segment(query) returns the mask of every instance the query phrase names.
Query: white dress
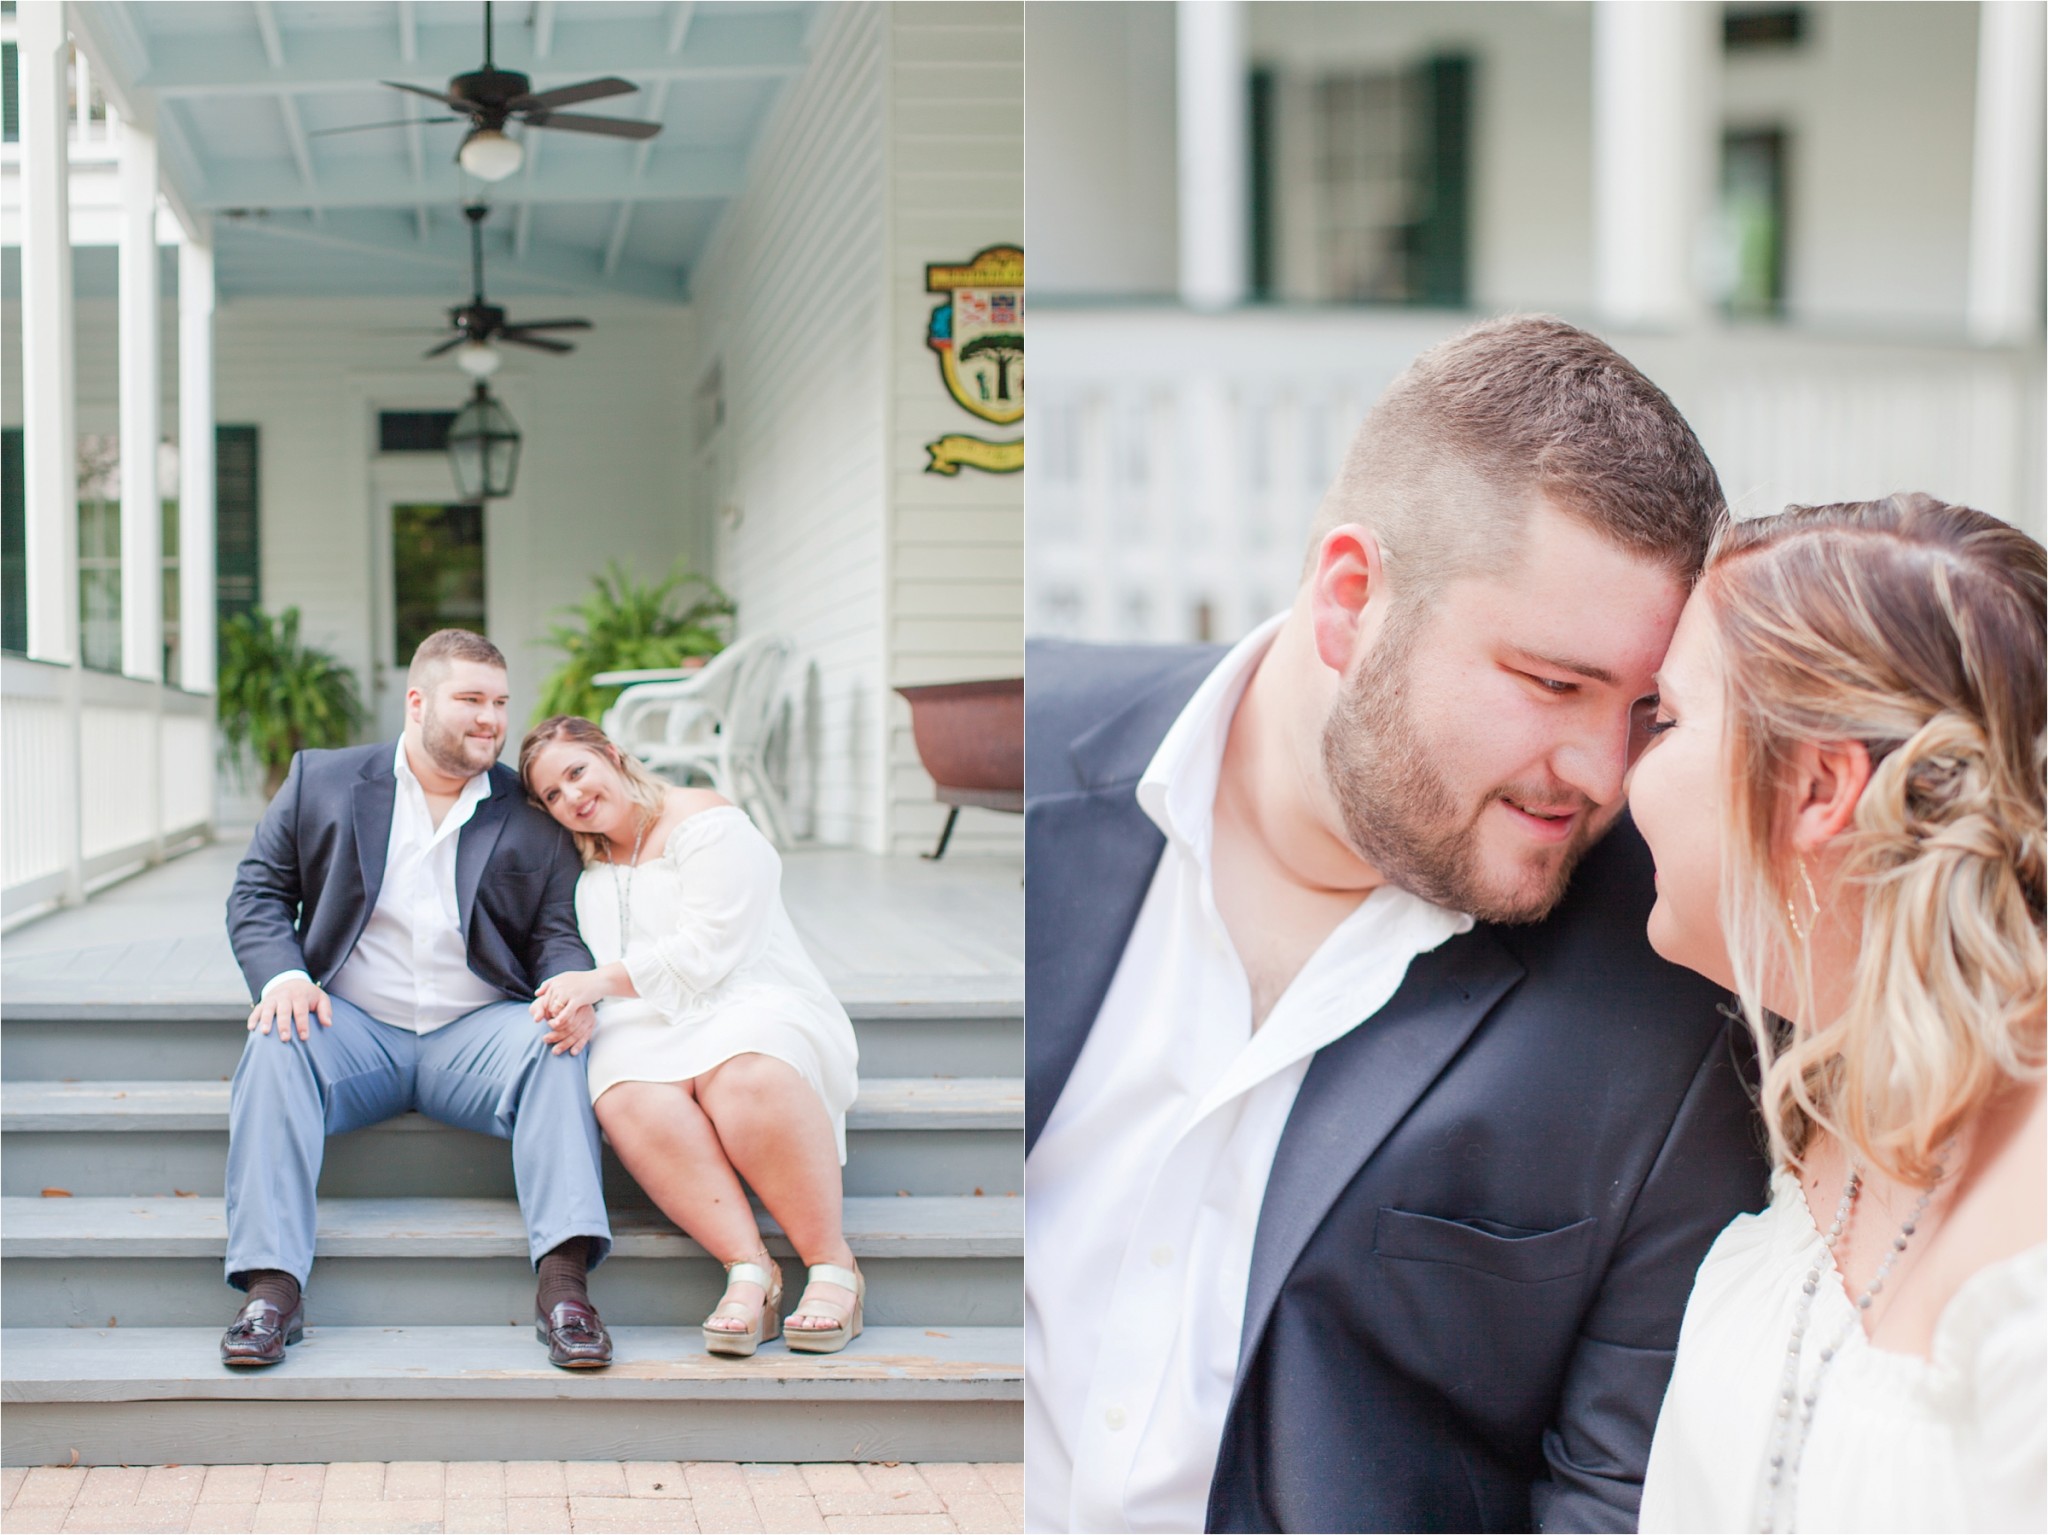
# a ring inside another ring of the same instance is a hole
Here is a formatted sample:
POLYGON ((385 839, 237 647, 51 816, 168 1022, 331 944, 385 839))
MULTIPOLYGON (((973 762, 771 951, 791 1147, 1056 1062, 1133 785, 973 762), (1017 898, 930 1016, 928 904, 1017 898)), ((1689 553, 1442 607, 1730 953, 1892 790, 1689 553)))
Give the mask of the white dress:
MULTIPOLYGON (((1871 1346, 1832 1264, 1824 1268, 1802 1345, 1801 1392, 1811 1378, 1820 1351, 1840 1335, 1847 1338, 1824 1375, 1792 1495, 1788 1524, 1797 1531, 2041 1531, 2048 1526, 2048 1247, 2038 1246, 1980 1270, 1961 1286, 1939 1317, 1926 1359, 1871 1346)), ((1639 1520, 1642 1531, 1735 1531, 1759 1529, 1760 1500, 1785 1358, 1803 1283, 1823 1245, 1795 1176, 1781 1170, 1773 1179, 1771 1206, 1761 1214, 1740 1216, 1723 1231, 1701 1265, 1684 1317, 1673 1375, 1653 1440, 1639 1520)))
POLYGON ((739 1054, 759 1052, 796 1069, 822 1100, 833 1123, 842 1166, 846 1160, 845 1113, 857 1094, 857 1046, 848 1016, 802 946, 780 898, 780 857, 740 808, 722 806, 692 814, 676 825, 660 855, 632 870, 600 863, 585 868, 577 883, 576 904, 580 933, 599 966, 622 959, 639 996, 603 999, 587 1055, 592 1102, 621 1081, 675 1082, 695 1077, 739 1054), (629 907, 630 931, 621 942, 621 897, 629 907))

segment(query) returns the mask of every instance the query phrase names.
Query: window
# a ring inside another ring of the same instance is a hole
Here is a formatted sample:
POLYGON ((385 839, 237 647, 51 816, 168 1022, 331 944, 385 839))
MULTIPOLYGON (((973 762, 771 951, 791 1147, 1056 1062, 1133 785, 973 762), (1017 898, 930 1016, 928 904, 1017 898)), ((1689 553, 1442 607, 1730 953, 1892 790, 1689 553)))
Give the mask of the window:
MULTIPOLYGON (((118 670, 120 663, 119 507, 111 481, 85 477, 95 460, 113 452, 113 438, 93 438, 82 441, 79 518, 81 638, 86 665, 118 670)), ((220 620, 258 604, 256 475, 257 429, 253 426, 221 426, 216 429, 217 497, 217 595, 220 620)), ((28 645, 25 470, 22 428, 0 430, 0 649, 24 654, 28 645)), ((163 602, 165 678, 179 678, 179 502, 174 495, 163 500, 163 602)))
POLYGON ((484 508, 479 504, 396 504, 392 509, 392 554, 395 592, 393 656, 410 658, 424 638, 438 629, 456 627, 485 632, 486 604, 484 549, 484 508))
POLYGON ((379 414, 379 453, 444 453, 447 448, 447 438, 457 413, 452 411, 386 411, 379 414))
POLYGON ((1467 300, 1470 60, 1446 55, 1410 68, 1307 75, 1254 70, 1251 87, 1252 278, 1255 295, 1267 299, 1460 306, 1467 300))
POLYGON ((1787 133, 1780 128, 1730 132, 1724 136, 1721 196, 1721 225, 1725 243, 1724 300, 1730 313, 1739 317, 1776 317, 1784 311, 1787 246, 1787 133))

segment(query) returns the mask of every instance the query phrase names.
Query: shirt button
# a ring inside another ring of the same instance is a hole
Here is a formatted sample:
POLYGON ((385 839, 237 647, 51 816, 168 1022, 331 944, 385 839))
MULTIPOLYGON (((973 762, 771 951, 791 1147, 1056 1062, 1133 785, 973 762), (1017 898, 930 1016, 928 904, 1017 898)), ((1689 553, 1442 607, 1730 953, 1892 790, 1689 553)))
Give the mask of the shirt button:
POLYGON ((1104 1415, 1104 1420, 1108 1429, 1114 1432, 1121 1431, 1126 1424, 1126 1414, 1122 1408, 1113 1406, 1107 1409, 1104 1415))
POLYGON ((1150 1260, 1154 1267, 1163 1268, 1167 1266, 1173 1261, 1174 1255, 1173 1249, 1169 1246, 1162 1244, 1153 1248, 1150 1253, 1150 1260))

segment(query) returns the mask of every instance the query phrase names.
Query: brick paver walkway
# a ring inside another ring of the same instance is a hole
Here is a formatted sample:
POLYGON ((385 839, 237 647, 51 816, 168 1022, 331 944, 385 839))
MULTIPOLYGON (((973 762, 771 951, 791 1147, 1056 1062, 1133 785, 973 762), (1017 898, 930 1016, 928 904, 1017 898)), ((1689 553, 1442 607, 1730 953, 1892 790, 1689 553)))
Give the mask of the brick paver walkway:
POLYGON ((644 1462, 403 1462, 296 1465, 6 1468, 0 1475, 5 1532, 281 1532, 833 1532, 1014 1532, 1023 1529, 1022 1468, 1016 1464, 759 1464, 644 1462))

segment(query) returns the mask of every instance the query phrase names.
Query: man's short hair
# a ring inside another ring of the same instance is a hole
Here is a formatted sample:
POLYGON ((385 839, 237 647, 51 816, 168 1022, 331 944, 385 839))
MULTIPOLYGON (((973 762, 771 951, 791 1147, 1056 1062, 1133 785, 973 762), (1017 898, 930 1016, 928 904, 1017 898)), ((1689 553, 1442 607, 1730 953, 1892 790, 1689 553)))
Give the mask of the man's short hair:
POLYGON ((417 646, 408 668, 407 688, 429 692, 439 682, 449 663, 458 660, 490 665, 501 670, 508 670, 505 657, 498 647, 482 635, 462 629, 448 628, 431 633, 417 646))
POLYGON ((1424 352, 1381 396, 1354 437, 1341 472, 1319 509, 1308 561, 1330 529, 1352 521, 1370 526, 1382 544, 1393 584, 1407 602, 1429 595, 1455 576, 1504 572, 1517 562, 1523 525, 1538 496, 1634 553, 1663 564, 1689 585, 1727 511, 1718 478, 1692 431, 1667 396, 1605 342, 1551 316, 1510 316, 1482 323, 1424 352))

